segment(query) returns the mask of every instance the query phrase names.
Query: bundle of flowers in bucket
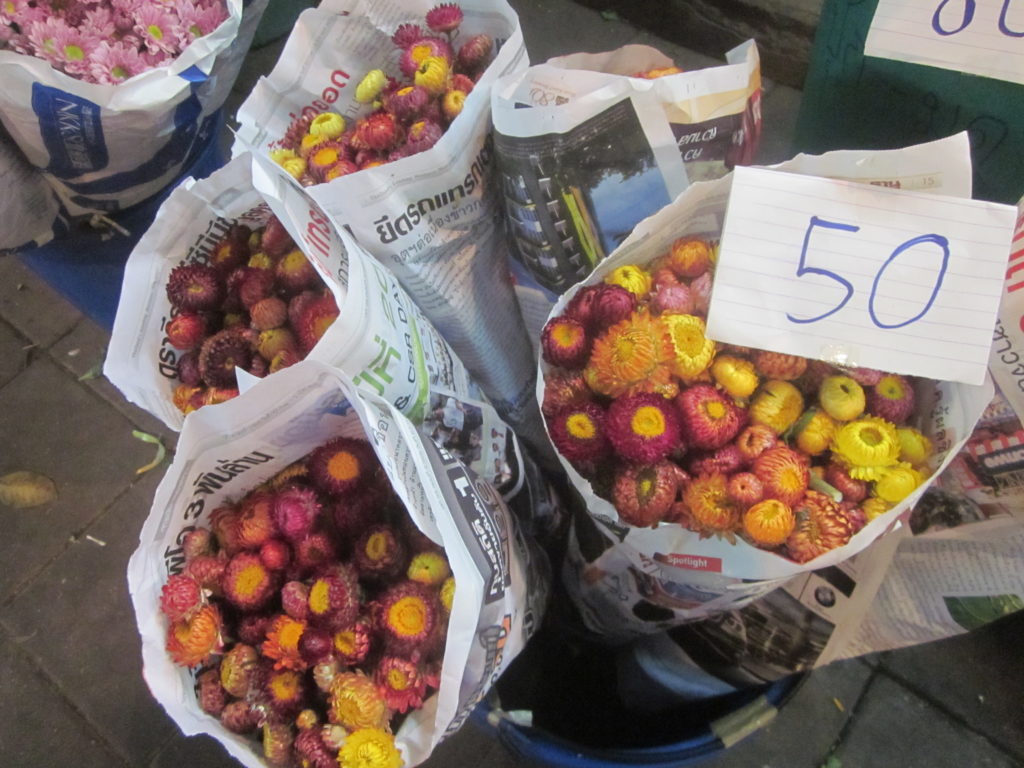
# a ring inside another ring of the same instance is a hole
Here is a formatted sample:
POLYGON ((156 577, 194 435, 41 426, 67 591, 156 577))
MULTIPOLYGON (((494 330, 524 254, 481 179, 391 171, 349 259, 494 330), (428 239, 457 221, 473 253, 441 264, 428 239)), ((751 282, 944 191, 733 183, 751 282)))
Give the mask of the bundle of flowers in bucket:
POLYGON ((534 359, 509 278, 492 177, 489 88, 498 75, 526 66, 526 54, 516 14, 504 0, 468 0, 458 3, 387 4, 328 0, 301 14, 272 73, 259 81, 239 111, 236 147, 250 150, 258 163, 315 202, 338 229, 347 229, 361 246, 388 267, 459 356, 500 412, 526 439, 545 444, 533 397, 534 359))
POLYGON ((301 360, 319 360, 345 372, 357 387, 387 399, 425 433, 508 494, 507 500, 540 525, 556 527, 560 506, 508 424, 502 420, 455 353, 385 267, 365 253, 345 231, 337 232, 316 204, 273 177, 263 181, 277 191, 268 197, 257 191, 254 176, 262 172, 245 153, 202 180, 188 180, 173 191, 128 260, 104 372, 126 397, 177 430, 193 412, 233 399, 259 379, 271 378, 301 360))
POLYGON ((199 411, 184 424, 175 461, 158 489, 127 574, 143 646, 144 674, 154 695, 186 734, 209 733, 245 766, 415 766, 463 722, 494 679, 518 653, 542 617, 547 591, 547 560, 527 539, 492 486, 420 433, 384 399, 359 393, 340 371, 305 360, 218 408, 199 411))
POLYGON ((157 4, 108 0, 96 1, 9 2, 0 13, 0 67, 6 86, 0 98, 0 119, 30 163, 41 170, 72 215, 116 212, 141 202, 167 188, 216 139, 222 127, 220 110, 235 81, 268 0, 190 0, 157 4))
MULTIPOLYGON (((932 380, 719 342, 707 338, 705 323, 715 285, 716 250, 732 186, 732 177, 694 185, 665 209, 641 223, 620 249, 559 301, 544 328, 538 394, 550 438, 588 513, 574 521, 565 580, 590 629, 619 639, 652 632, 747 603, 799 573, 838 563, 858 553, 893 526, 954 456, 991 397, 991 387, 932 380)), ((841 153, 797 160, 781 167, 800 173, 854 179, 903 181, 933 169, 942 150, 952 153, 942 176, 943 194, 961 195, 969 189, 970 169, 963 135, 941 144, 875 153, 841 153)))

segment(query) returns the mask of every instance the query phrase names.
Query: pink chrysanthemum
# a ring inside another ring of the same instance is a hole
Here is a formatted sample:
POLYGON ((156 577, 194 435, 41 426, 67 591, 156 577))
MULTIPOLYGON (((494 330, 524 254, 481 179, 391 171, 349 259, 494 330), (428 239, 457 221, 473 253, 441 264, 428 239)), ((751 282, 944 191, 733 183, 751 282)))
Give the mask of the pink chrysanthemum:
POLYGON ((185 3, 178 8, 179 21, 175 27, 175 31, 182 45, 186 45, 195 39, 209 34, 228 18, 226 8, 219 4, 212 4, 208 6, 192 5, 185 3))
POLYGON ((152 54, 162 53, 167 54, 175 53, 180 50, 179 39, 175 31, 175 17, 158 4, 146 4, 137 8, 135 19, 134 30, 140 37, 148 52, 152 54))
POLYGON ((460 7, 455 3, 442 3, 432 8, 426 13, 425 20, 429 28, 435 32, 449 33, 457 29, 463 19, 463 13, 460 7))
POLYGON ((105 6, 97 6, 86 10, 84 18, 83 25, 89 35, 93 36, 100 39, 112 39, 116 32, 116 27, 111 9, 105 6))
POLYGON ((53 62, 55 66, 69 74, 77 76, 89 74, 89 56, 98 44, 99 41, 95 38, 87 36, 79 29, 66 28, 58 31, 53 40, 54 44, 53 62))
POLYGON ((56 65, 56 38, 60 33, 68 28, 63 19, 51 16, 38 21, 34 21, 28 24, 26 34, 34 55, 56 65))
POLYGON ((11 24, 16 24, 24 28, 32 21, 40 20, 43 16, 43 10, 31 3, 31 0, 4 0, 0 5, 0 22, 11 24))

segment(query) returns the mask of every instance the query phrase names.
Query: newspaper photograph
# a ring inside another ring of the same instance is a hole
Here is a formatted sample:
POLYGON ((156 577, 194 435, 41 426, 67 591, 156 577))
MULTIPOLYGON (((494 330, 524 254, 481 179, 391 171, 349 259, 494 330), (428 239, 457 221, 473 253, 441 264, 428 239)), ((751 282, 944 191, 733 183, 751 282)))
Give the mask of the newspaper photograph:
POLYGON ((689 72, 676 71, 670 59, 653 48, 635 44, 601 54, 576 54, 557 58, 498 80, 492 94, 497 158, 516 293, 531 340, 536 341, 552 305, 568 288, 585 277, 627 237, 637 223, 661 209, 695 180, 720 178, 738 163, 751 163, 757 151, 760 126, 760 74, 756 45, 751 40, 726 54, 728 65, 689 72), (640 76, 649 72, 670 73, 651 79, 640 76))

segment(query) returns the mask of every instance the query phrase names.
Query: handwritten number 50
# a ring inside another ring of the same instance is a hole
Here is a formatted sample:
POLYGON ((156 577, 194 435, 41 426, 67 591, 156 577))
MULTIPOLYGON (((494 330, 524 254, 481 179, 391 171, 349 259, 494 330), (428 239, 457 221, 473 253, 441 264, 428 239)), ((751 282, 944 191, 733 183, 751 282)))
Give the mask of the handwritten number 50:
MULTIPOLYGON (((947 29, 943 27, 941 18, 943 11, 948 4, 955 0, 942 0, 934 12, 932 19, 932 28, 938 35, 947 36, 957 34, 970 25, 973 20, 976 7, 976 0, 957 0, 963 3, 963 14, 961 24, 954 29, 947 29)), ((999 31, 1006 36, 1019 38, 1024 36, 1024 31, 1016 32, 1009 29, 1006 22, 1011 0, 1003 0, 998 22, 999 31)))
MULTIPOLYGON (((922 318, 931 308, 941 287, 947 270, 950 253, 948 239, 938 234, 926 234, 906 241, 898 246, 885 261, 874 276, 867 307, 872 322, 879 328, 888 329, 904 327, 922 318), (879 285, 887 269, 905 252, 926 243, 938 245, 942 252, 942 263, 934 282, 931 294, 924 306, 917 314, 906 320, 894 323, 887 323, 879 318, 875 308, 875 304, 879 285)), ((841 310, 849 301, 854 292, 853 285, 837 273, 818 267, 807 266, 807 253, 812 231, 816 227, 852 232, 858 232, 858 226, 829 221, 812 215, 804 237, 798 266, 796 272, 798 277, 810 274, 817 275, 831 279, 845 288, 846 293, 836 306, 824 313, 810 318, 797 318, 787 312, 787 317, 791 322, 803 324, 818 322, 841 310)))

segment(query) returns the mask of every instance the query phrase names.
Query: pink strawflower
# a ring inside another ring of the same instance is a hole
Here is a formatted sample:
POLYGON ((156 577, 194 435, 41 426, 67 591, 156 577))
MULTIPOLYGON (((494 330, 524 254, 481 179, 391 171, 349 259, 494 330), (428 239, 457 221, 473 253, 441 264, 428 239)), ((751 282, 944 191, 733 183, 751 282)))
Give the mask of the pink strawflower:
POLYGON ((463 13, 460 7, 455 3, 442 3, 429 10, 426 14, 425 19, 428 26, 433 32, 451 32, 458 28, 463 19, 463 13))
POLYGON ((156 54, 161 52, 166 53, 175 53, 180 50, 178 37, 175 33, 175 18, 173 14, 158 5, 142 5, 136 12, 134 30, 141 38, 148 52, 156 54))
MULTIPOLYGON (((403 50, 413 43, 425 36, 426 32, 419 26, 414 24, 405 23, 400 25, 396 30, 392 36, 392 42, 399 48, 403 50)), ((27 0, 20 0, 20 2, 27 2, 27 0)))
POLYGON ((425 37, 418 40, 405 49, 399 61, 399 66, 403 74, 408 78, 412 78, 424 60, 430 57, 442 58, 450 65, 453 59, 451 47, 447 41, 441 38, 433 37, 425 37))
POLYGON ((94 82, 102 84, 118 84, 143 71, 148 67, 137 49, 121 42, 112 42, 102 41, 91 53, 89 60, 89 71, 94 82))
POLYGON ((410 125, 407 135, 406 147, 414 154, 431 148, 443 136, 443 130, 437 123, 427 120, 418 120, 410 125))

